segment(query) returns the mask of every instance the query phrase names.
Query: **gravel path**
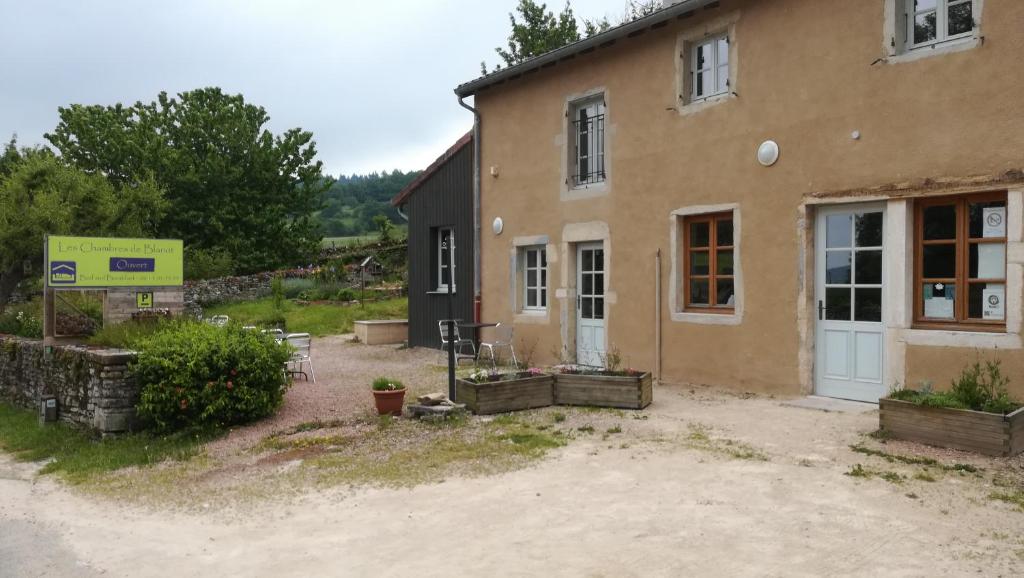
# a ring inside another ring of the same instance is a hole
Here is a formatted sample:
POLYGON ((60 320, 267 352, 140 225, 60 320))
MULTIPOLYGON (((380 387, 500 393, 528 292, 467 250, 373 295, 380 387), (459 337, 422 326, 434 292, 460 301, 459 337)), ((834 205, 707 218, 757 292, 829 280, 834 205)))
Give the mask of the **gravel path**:
POLYGON ((275 416, 252 425, 236 428, 223 438, 211 444, 207 450, 215 457, 230 454, 253 445, 269 435, 292 428, 300 424, 318 421, 327 422, 348 420, 372 412, 374 407, 370 384, 375 377, 384 376, 400 380, 408 387, 407 400, 423 393, 446 390, 446 374, 438 364, 442 361, 440 351, 424 348, 404 349, 394 345, 372 346, 350 342, 352 334, 313 339, 312 352, 317 382, 305 381, 300 375, 286 394, 283 406, 275 416))

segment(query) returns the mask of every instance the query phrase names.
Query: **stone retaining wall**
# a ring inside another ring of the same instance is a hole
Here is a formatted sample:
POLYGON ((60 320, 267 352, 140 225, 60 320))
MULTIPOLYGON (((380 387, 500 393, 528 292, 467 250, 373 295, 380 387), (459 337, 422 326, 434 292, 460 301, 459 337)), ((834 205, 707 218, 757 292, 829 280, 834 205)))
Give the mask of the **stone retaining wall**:
POLYGON ((80 346, 55 346, 47 348, 41 341, 0 335, 0 398, 20 406, 37 410, 42 396, 51 395, 57 397, 59 419, 84 425, 104 433, 117 433, 131 430, 136 424, 136 406, 139 396, 139 390, 126 365, 136 357, 133 352, 121 350, 90 349, 80 346))

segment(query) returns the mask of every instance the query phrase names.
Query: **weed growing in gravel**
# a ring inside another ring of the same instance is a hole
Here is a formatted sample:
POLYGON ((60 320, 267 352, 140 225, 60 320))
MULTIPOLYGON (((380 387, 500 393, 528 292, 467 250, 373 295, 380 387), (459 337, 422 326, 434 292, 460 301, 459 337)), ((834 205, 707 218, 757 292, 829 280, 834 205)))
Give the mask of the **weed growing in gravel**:
POLYGON ((893 484, 901 484, 905 477, 896 472, 881 470, 877 470, 865 467, 861 464, 857 463, 847 472, 844 475, 851 477, 870 479, 874 477, 878 477, 893 484))
POLYGON ((560 412, 556 412, 552 414, 552 418, 555 423, 561 423, 565 421, 566 420, 566 416, 564 413, 560 412))
POLYGON ((1000 501, 1016 506, 1020 511, 1024 512, 1024 490, 1018 489, 1010 491, 994 492, 989 495, 989 499, 1000 501))
POLYGON ((747 444, 730 439, 720 438, 712 438, 708 427, 701 424, 689 424, 690 431, 683 444, 689 448, 714 453, 735 459, 761 461, 769 461, 768 457, 760 451, 747 444))
POLYGON ((974 465, 958 463, 950 465, 944 464, 932 458, 912 456, 906 456, 869 448, 861 444, 850 445, 852 451, 866 455, 880 457, 891 463, 897 462, 910 465, 918 465, 935 467, 945 471, 955 471, 963 473, 977 473, 981 470, 974 465))
POLYGON ((929 482, 937 482, 936 478, 930 473, 926 471, 921 471, 916 473, 913 477, 914 480, 929 482))
POLYGON ((576 428, 576 430, 582 433, 591 434, 595 433, 595 429, 592 425, 586 424, 588 425, 581 426, 576 428))
POLYGON ((623 432, 622 428, 618 425, 616 425, 606 430, 606 433, 611 434, 618 434, 623 432))

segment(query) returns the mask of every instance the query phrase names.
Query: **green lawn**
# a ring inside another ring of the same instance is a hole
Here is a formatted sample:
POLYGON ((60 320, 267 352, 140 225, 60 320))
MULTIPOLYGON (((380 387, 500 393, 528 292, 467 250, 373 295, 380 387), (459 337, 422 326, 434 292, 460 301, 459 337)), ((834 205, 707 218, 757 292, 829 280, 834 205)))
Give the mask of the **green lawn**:
POLYGON ((62 422, 41 426, 35 412, 0 403, 0 449, 12 453, 17 459, 28 461, 52 460, 42 468, 41 473, 55 473, 73 484, 87 482, 94 476, 127 467, 153 465, 167 460, 184 461, 199 453, 201 444, 213 438, 213 434, 181 433, 161 437, 145 433, 98 440, 84 430, 62 422))
MULTIPOLYGON (((309 333, 314 336, 336 335, 352 332, 354 320, 406 319, 408 315, 408 300, 404 297, 359 305, 321 304, 298 305, 293 302, 286 302, 284 313, 288 332, 309 333)), ((227 315, 232 319, 248 325, 259 325, 261 320, 271 317, 273 313, 271 298, 258 300, 232 303, 209 308, 205 312, 205 316, 220 315, 227 315)))

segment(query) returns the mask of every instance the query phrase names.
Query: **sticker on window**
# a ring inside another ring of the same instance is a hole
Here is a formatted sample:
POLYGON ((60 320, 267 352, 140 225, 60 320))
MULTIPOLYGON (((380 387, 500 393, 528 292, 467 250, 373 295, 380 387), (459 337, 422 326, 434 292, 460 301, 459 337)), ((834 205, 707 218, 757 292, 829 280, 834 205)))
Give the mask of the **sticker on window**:
POLYGON ((983 234, 984 238, 1002 237, 1006 236, 1006 207, 987 207, 983 209, 983 219, 984 223, 983 234))
POLYGON ((1003 320, 1005 317, 1005 308, 1004 303, 1005 295, 1004 286, 1000 285, 989 285, 983 292, 983 319, 990 320, 1003 320))

